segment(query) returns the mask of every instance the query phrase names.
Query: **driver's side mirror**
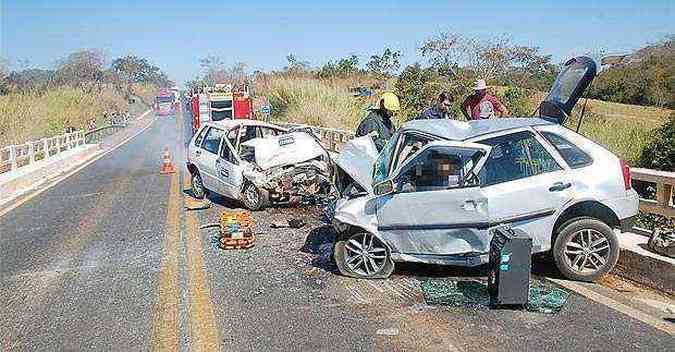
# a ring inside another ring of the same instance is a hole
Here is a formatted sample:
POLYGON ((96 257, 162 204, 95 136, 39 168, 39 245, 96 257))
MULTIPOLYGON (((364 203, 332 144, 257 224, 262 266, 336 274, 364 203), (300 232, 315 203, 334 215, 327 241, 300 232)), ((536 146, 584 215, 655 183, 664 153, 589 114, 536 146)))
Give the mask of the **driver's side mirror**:
POLYGON ((386 180, 381 182, 374 185, 373 188, 374 194, 379 196, 384 195, 391 194, 396 192, 396 186, 392 180, 386 180))

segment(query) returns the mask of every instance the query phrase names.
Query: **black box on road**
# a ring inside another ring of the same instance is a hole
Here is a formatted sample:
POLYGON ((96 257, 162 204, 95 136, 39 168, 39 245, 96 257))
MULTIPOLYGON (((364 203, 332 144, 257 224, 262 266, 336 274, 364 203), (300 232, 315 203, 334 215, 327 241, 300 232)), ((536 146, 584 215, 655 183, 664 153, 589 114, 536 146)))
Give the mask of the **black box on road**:
POLYGON ((490 296, 490 303, 492 307, 521 305, 525 306, 528 302, 529 285, 531 266, 531 259, 532 239, 524 231, 504 226, 500 226, 491 230, 492 239, 490 245, 489 260, 488 289, 490 296))

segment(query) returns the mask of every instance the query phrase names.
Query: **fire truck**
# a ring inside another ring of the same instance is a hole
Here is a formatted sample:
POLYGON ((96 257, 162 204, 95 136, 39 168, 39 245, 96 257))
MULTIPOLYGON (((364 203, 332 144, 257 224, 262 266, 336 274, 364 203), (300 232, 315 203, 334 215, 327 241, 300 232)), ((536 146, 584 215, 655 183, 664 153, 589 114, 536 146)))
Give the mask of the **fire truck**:
POLYGON ((193 116, 193 131, 198 130, 202 122, 238 119, 249 119, 253 118, 252 100, 249 94, 246 86, 240 90, 232 89, 231 85, 218 84, 211 88, 205 88, 206 93, 195 94, 192 98, 191 105, 193 116))

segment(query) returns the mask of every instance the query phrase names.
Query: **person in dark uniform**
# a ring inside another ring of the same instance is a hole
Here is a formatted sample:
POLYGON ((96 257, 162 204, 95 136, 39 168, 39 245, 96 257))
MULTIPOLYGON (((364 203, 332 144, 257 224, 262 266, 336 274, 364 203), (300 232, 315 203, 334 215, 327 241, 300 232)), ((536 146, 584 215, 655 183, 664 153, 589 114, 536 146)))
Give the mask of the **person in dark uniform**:
POLYGON ((430 119, 449 119, 449 112, 452 106, 452 102, 453 98, 450 92, 445 91, 439 94, 437 102, 432 106, 426 109, 419 115, 415 119, 419 120, 430 119))
POLYGON ((382 94, 378 105, 379 108, 370 110, 370 112, 359 125, 356 131, 356 137, 370 135, 373 139, 378 152, 382 150, 395 131, 393 123, 391 119, 394 112, 400 110, 400 105, 398 97, 394 93, 386 92, 382 94))

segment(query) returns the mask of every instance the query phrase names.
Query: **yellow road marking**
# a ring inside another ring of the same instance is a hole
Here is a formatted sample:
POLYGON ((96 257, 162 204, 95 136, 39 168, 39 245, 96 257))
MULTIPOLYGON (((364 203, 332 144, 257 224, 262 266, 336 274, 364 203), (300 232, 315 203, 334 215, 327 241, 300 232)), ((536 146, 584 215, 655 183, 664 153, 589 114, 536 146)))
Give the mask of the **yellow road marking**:
MULTIPOLYGON (((177 172, 171 175, 168 206, 166 218, 167 232, 164 239, 162 257, 160 268, 160 277, 158 298, 155 302, 153 313, 152 351, 177 351, 179 347, 179 315, 180 295, 179 257, 182 249, 182 233, 180 220, 182 203, 182 197, 180 191, 180 181, 181 169, 177 167, 177 172)), ((180 133, 180 124, 177 129, 180 133)))
POLYGON ((152 342, 152 351, 178 351, 179 313, 179 279, 178 264, 181 239, 180 218, 180 212, 181 200, 179 192, 179 172, 171 175, 171 182, 167 215, 167 232, 163 246, 163 254, 160 271, 159 295, 154 307, 152 342))
MULTIPOLYGON (((193 212, 184 212, 185 216, 186 238, 186 249, 189 293, 190 301, 190 338, 192 351, 212 351, 219 350, 220 343, 219 332, 216 326, 214 305, 211 298, 210 287, 207 280, 202 252, 202 240, 198 228, 198 222, 193 212)), ((183 135, 183 125, 182 112, 176 115, 179 123, 179 135, 183 135)), ((190 182, 187 172, 183 180, 183 189, 190 189, 190 182)), ((181 139, 178 152, 185 156, 184 146, 181 139)))
POLYGON ((214 307, 211 297, 210 287, 207 281, 202 253, 202 242, 195 216, 191 213, 187 213, 186 222, 186 239, 189 280, 188 279, 190 302, 190 327, 191 345, 192 351, 213 351, 219 349, 219 332, 216 327, 214 307))

